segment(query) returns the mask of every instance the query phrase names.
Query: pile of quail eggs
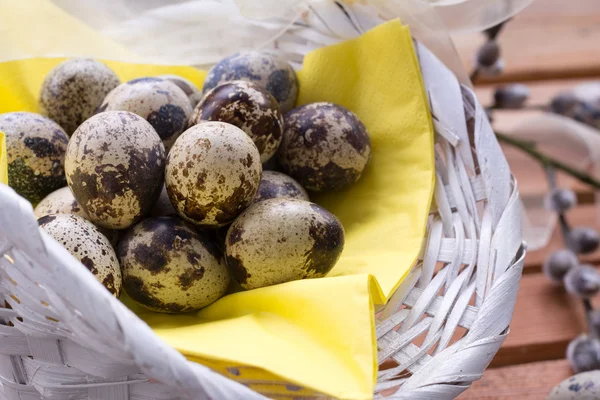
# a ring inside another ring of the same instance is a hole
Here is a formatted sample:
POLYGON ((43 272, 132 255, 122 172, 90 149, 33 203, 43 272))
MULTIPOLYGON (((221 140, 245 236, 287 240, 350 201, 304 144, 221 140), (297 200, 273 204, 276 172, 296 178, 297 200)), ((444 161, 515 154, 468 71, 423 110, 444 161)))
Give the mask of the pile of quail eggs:
POLYGON ((233 282, 248 290, 300 279, 323 277, 334 267, 344 247, 344 230, 338 218, 322 207, 309 201, 309 193, 344 190, 358 180, 370 160, 371 144, 366 128, 356 115, 339 105, 323 102, 295 107, 298 94, 298 81, 292 67, 284 60, 268 53, 244 52, 223 59, 209 71, 202 93, 188 80, 172 75, 140 78, 121 83, 116 74, 103 63, 88 59, 72 59, 59 64, 47 75, 40 92, 40 113, 13 112, 0 115, 0 128, 7 136, 9 185, 34 204, 39 226, 71 252, 117 298, 123 290, 136 302, 153 311, 174 313, 198 310, 223 296, 233 282))

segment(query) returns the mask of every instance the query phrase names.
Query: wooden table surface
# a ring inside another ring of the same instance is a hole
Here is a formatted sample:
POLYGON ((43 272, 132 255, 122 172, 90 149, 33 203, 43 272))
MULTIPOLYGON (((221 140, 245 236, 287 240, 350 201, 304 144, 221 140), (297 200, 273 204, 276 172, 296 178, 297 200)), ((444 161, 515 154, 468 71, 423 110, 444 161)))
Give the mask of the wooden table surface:
MULTIPOLYGON (((561 247, 561 237, 555 232, 548 246, 542 250, 529 252, 525 260, 525 267, 509 335, 485 375, 458 399, 544 399, 554 386, 572 374, 565 357, 566 344, 586 329, 582 306, 580 302, 566 294, 563 289, 552 285, 541 272, 541 266, 546 256, 553 250, 561 247)), ((500 42, 506 65, 505 73, 497 78, 477 83, 476 90, 483 104, 489 106, 494 86, 499 83, 521 81, 532 88, 531 104, 546 104, 552 95, 564 89, 586 81, 600 80, 600 0, 537 0, 532 5, 512 20, 501 35, 500 42)), ((581 204, 567 215, 573 225, 585 224, 600 227, 591 189, 581 184, 574 184, 581 204)), ((455 36, 458 51, 465 64, 470 68, 475 50, 484 41, 481 34, 455 36)), ((515 124, 527 115, 521 111, 499 112, 493 124, 502 127, 515 124)), ((519 182, 520 192, 544 190, 544 182, 525 178, 519 182)), ((586 257, 586 261, 600 265, 600 251, 586 257)), ((600 307, 600 297, 595 303, 600 307)))

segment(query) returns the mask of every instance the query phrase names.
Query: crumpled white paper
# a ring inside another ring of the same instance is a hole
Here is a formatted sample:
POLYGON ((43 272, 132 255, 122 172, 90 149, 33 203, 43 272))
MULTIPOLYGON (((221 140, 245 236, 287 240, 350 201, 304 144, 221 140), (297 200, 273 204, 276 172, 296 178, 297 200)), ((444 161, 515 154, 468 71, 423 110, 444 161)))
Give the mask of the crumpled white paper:
MULTIPOLYGON (((445 24, 446 28, 453 32, 483 30, 513 16, 529 4, 533 0, 418 0, 423 3, 427 3, 435 8, 445 24)), ((257 19, 265 19, 279 17, 285 17, 292 9, 296 12, 311 8, 325 2, 333 2, 333 0, 235 0, 243 14, 250 18, 257 19)), ((403 0, 341 0, 337 2, 352 5, 360 4, 373 7, 379 11, 384 11, 383 17, 389 19, 395 16, 384 12, 388 5, 402 6, 403 0)))
POLYGON ((109 37, 132 52, 151 62, 163 64, 184 64, 205 67, 236 51, 273 47, 276 40, 288 27, 310 16, 323 20, 328 35, 343 39, 350 39, 387 20, 398 18, 411 27, 414 36, 426 45, 466 83, 467 79, 449 37, 450 32, 479 30, 484 29, 512 16, 533 0, 170 0, 105 0, 101 1, 51 0, 58 6, 109 37))

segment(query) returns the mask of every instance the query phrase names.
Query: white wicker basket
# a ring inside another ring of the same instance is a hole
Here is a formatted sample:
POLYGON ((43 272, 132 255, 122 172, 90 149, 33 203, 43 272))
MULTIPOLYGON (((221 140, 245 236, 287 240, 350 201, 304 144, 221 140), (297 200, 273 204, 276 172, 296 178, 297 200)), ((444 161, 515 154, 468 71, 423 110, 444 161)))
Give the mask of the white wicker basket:
MULTIPOLYGON (((470 89, 460 85, 453 74, 420 43, 416 47, 431 108, 436 134, 436 169, 435 206, 431 211, 419 261, 386 306, 378 313, 376 330, 380 365, 385 363, 387 369, 379 370, 375 398, 445 399, 454 398, 479 379, 506 337, 516 298, 525 250, 521 242, 520 213, 516 184, 481 106, 470 89)), ((30 204, 5 185, 0 185, 0 307, 6 302, 11 308, 0 308, 0 397, 11 400, 68 399, 120 400, 133 399, 252 399, 270 395, 267 389, 260 395, 242 384, 278 385, 287 389, 290 395, 278 398, 298 398, 297 387, 279 382, 255 382, 241 378, 239 384, 188 360, 161 341, 151 330, 120 302, 112 297, 65 249, 39 229, 30 204)), ((277 43, 277 48, 296 61, 310 49, 342 39, 323 27, 298 23, 290 27, 277 43)))

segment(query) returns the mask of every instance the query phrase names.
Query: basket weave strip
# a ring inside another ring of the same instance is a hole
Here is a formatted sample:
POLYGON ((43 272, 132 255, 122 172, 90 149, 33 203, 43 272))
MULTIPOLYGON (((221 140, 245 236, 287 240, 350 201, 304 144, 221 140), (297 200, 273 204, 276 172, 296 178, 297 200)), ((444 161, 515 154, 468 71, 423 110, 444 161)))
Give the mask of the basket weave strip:
MULTIPOLYGON (((447 399, 457 396, 481 376, 507 335, 523 265, 524 249, 521 243, 519 204, 516 185, 482 108, 471 90, 459 84, 453 74, 421 44, 415 43, 436 131, 436 188, 427 231, 418 262, 385 307, 377 312, 376 331, 380 369, 374 398, 447 399)), ((164 343, 124 305, 115 299, 61 246, 38 228, 31 205, 8 187, 0 184, 0 398, 11 400, 70 399, 143 400, 192 399, 242 399, 322 397, 291 384, 245 379, 243 366, 231 366, 229 371, 239 378, 236 382, 188 360, 164 343), (5 301, 11 308, 1 308, 5 301)), ((278 50, 296 61, 311 49, 341 40, 324 27, 295 24, 277 43, 278 50)))

